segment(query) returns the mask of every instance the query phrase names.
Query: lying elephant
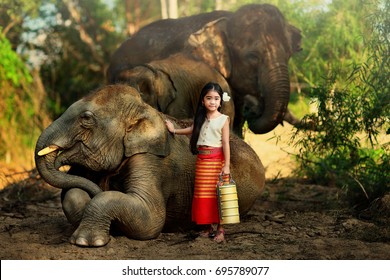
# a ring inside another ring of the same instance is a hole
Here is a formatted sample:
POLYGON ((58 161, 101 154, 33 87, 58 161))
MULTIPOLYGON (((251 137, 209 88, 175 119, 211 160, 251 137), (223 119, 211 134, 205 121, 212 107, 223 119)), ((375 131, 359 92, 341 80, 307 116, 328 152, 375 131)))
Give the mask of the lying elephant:
MULTIPOLYGON (((191 228, 191 207, 196 157, 189 151, 189 138, 185 136, 174 136, 167 131, 165 124, 166 115, 160 113, 142 100, 138 91, 131 87, 120 84, 107 86, 78 101, 72 105, 42 133, 36 144, 35 157, 37 169, 44 180, 53 186, 63 189, 61 197, 63 210, 68 220, 77 227, 70 239, 70 243, 82 246, 103 246, 109 242, 111 225, 118 229, 130 238, 143 240, 157 237, 161 231, 185 230, 191 228), (60 172, 59 168, 66 165, 72 166, 68 173, 60 172)), ((265 178, 263 165, 253 150, 239 138, 231 136, 231 171, 237 183, 238 189, 240 215, 247 213, 264 188, 265 178)))
MULTIPOLYGON (((166 114, 179 119, 186 119, 193 118, 197 107, 197 103, 202 89, 204 85, 211 81, 219 84, 225 92, 231 96, 231 90, 225 78, 217 71, 202 61, 194 59, 190 54, 179 53, 162 60, 158 60, 120 71, 113 81, 115 83, 122 82, 137 89, 141 94, 142 99, 151 106, 166 114)), ((222 112, 231 118, 231 125, 233 125, 234 117, 234 104, 232 100, 223 104, 222 112)))

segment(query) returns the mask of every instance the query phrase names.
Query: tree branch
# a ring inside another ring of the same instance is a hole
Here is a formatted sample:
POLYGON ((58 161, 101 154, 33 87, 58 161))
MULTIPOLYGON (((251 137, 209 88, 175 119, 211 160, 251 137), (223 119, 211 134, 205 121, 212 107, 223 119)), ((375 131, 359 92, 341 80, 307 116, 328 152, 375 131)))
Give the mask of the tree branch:
POLYGON ((5 26, 2 32, 2 33, 5 37, 9 31, 16 25, 22 22, 23 21, 22 18, 15 18, 6 26, 5 26))
POLYGON ((76 8, 74 2, 71 0, 63 0, 63 1, 67 8, 73 20, 77 23, 80 34, 80 37, 83 42, 88 46, 91 51, 92 56, 99 65, 100 65, 101 69, 103 69, 104 63, 104 61, 102 57, 98 51, 96 47, 98 45, 93 39, 87 32, 85 27, 82 21, 81 22, 81 17, 79 12, 76 8))

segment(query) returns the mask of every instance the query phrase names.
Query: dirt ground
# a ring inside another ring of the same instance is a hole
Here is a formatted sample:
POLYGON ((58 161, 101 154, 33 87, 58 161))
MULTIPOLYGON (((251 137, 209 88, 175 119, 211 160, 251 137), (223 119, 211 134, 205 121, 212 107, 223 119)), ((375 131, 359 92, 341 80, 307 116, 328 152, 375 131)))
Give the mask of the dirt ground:
POLYGON ((100 248, 82 248, 70 244, 68 240, 74 229, 67 221, 62 211, 59 199, 59 191, 43 183, 36 172, 25 172, 2 165, 0 172, 0 184, 7 185, 0 193, 0 260, 89 260, 108 259, 112 260, 139 259, 155 260, 192 259, 289 260, 334 260, 338 259, 353 260, 361 259, 366 260, 390 260, 390 198, 386 197, 378 202, 377 206, 358 215, 354 214, 340 197, 339 190, 331 187, 315 185, 293 175, 294 163, 288 154, 294 151, 287 143, 292 128, 288 127, 279 127, 275 132, 259 136, 251 134, 246 136, 246 140, 256 150, 266 168, 267 180, 265 192, 256 202, 252 210, 242 219, 240 224, 226 226, 226 244, 215 244, 211 239, 198 237, 195 232, 163 233, 156 239, 145 241, 132 240, 122 236, 113 236, 109 244, 100 248))

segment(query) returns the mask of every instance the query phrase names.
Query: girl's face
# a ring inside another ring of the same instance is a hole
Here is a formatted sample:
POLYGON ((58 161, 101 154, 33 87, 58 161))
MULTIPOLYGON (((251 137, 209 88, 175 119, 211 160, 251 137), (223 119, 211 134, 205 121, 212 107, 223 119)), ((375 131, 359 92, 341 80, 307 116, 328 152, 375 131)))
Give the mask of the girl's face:
POLYGON ((203 101, 203 103, 205 107, 208 111, 216 111, 220 107, 221 101, 220 95, 216 91, 212 90, 211 90, 204 96, 203 101))

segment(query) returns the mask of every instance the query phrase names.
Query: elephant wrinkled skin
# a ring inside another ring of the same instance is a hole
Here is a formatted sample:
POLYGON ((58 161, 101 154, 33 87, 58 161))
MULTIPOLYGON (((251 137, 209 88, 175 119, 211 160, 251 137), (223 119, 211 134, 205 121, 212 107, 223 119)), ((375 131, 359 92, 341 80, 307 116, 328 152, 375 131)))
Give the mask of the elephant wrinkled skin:
MULTIPOLYGON (((175 136, 169 133, 165 125, 165 119, 169 117, 156 110, 142 100, 137 89, 124 85, 110 85, 96 91, 71 105, 62 115, 43 131, 37 142, 35 152, 36 166, 43 179, 53 186, 63 189, 61 196, 63 210, 69 222, 78 227, 70 239, 71 243, 81 246, 103 246, 110 241, 110 227, 118 230, 130 238, 142 240, 155 238, 163 231, 173 231, 190 229, 193 225, 191 221, 191 207, 196 157, 190 153, 188 136, 175 136), (60 166, 71 165, 68 173, 59 171, 60 166)), ((253 150, 242 140, 232 135, 231 140, 231 171, 237 183, 240 212, 241 216, 247 213, 264 188, 265 178, 263 165, 253 150)))
POLYGON ((220 72, 227 81, 233 92, 235 112, 234 130, 238 136, 242 134, 242 126, 246 120, 250 129, 255 133, 268 133, 284 120, 290 96, 290 83, 288 71, 288 61, 293 54, 301 50, 301 37, 300 30, 286 22, 280 11, 274 6, 267 4, 251 4, 242 7, 235 12, 217 11, 176 19, 160 20, 146 26, 121 45, 112 56, 107 74, 109 83, 114 83, 117 77, 121 71, 152 61, 166 58, 175 53, 189 52, 195 57, 203 61, 220 72), (247 95, 254 97, 256 101, 244 102, 247 95))

